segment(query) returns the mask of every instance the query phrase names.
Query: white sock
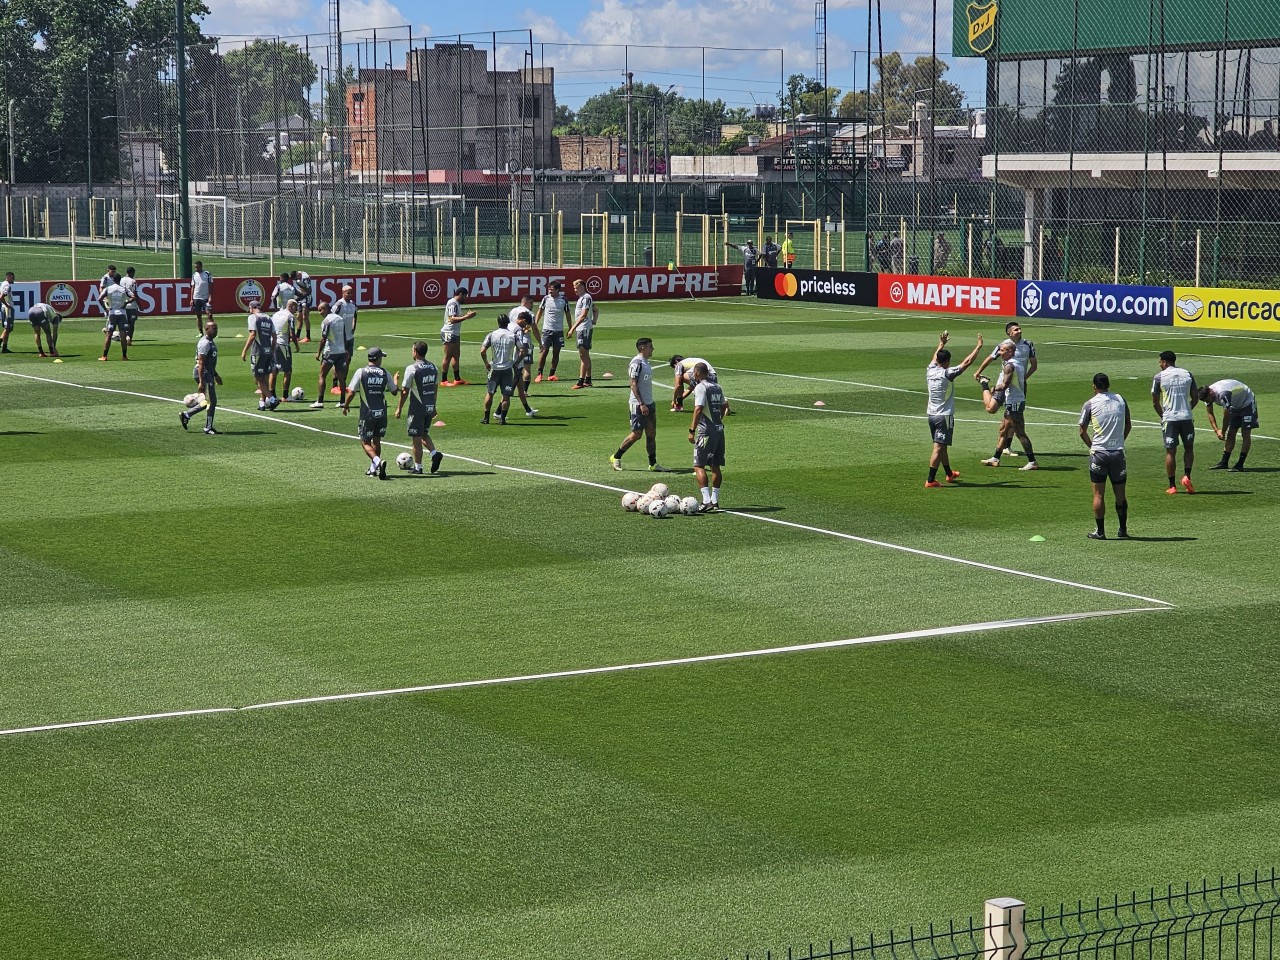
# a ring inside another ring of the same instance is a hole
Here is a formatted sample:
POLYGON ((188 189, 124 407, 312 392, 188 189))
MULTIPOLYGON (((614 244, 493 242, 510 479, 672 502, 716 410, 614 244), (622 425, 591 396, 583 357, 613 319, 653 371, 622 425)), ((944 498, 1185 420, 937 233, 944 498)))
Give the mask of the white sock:
POLYGON ((718 488, 711 488, 711 502, 714 504, 718 504, 718 488))
POLYGON ((703 503, 711 502, 711 492, 710 487, 704 486, 700 488, 702 500, 703 503))

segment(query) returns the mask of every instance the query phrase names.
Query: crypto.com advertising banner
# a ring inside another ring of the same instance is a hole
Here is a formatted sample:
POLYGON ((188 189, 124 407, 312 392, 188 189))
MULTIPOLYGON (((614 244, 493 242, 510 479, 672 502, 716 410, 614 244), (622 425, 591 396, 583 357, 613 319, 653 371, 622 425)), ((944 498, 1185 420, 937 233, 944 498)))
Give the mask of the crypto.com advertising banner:
POLYGON ((1017 289, 1015 280, 916 276, 912 275, 879 274, 879 304, 881 308, 1011 317, 1015 315, 1017 289))
MULTIPOLYGON (((533 270, 483 270, 425 271, 368 275, 340 274, 313 276, 312 303, 337 300, 344 285, 352 285, 354 301, 362 308, 441 306, 465 284, 469 292, 468 302, 476 304, 500 303, 513 304, 524 294, 541 299, 551 279, 563 280, 567 295, 572 297, 572 282, 580 277, 597 300, 731 296, 741 293, 742 265, 711 267, 647 267, 603 269, 580 268, 533 270)), ((65 317, 97 317, 104 314, 97 281, 48 281, 24 286, 23 301, 38 296, 65 317)), ((247 312, 249 303, 256 300, 268 309, 266 300, 278 280, 273 277, 213 277, 212 302, 216 314, 247 312)), ((139 315, 150 316, 190 313, 191 307, 189 280, 138 278, 137 287, 139 315)))
POLYGON ((1017 282, 1017 316, 1028 318, 1089 320, 1167 326, 1172 325, 1173 291, 1169 287, 1098 285, 1037 280, 1017 282))
POLYGON ((1215 329, 1268 331, 1272 333, 1280 332, 1280 290, 1174 287, 1173 322, 1175 326, 1215 329))
POLYGON ((759 268, 757 272, 756 295, 758 299, 832 303, 874 307, 878 304, 878 289, 876 275, 872 273, 790 270, 759 268))

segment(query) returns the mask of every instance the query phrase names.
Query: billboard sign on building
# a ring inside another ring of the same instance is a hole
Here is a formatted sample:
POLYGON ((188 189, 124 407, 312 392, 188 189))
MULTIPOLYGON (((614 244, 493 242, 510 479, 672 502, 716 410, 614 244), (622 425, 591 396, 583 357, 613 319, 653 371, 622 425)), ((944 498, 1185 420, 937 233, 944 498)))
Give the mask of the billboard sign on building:
POLYGON ((1173 326, 1215 329, 1280 332, 1280 291, 1251 289, 1175 287, 1173 291, 1174 299, 1173 326))
POLYGON ((756 294, 759 299, 833 303, 872 307, 878 304, 877 274, 868 273, 795 270, 759 268, 757 272, 756 294))
POLYGON ((1011 317, 1015 315, 1017 291, 1016 281, 1011 279, 995 279, 932 277, 911 275, 879 274, 879 305, 883 308, 1011 317))
POLYGON ((1035 280, 1017 282, 1017 316, 1026 318, 1069 319, 1131 323, 1167 326, 1172 325, 1173 291, 1168 287, 1109 285, 1094 285, 1035 280))

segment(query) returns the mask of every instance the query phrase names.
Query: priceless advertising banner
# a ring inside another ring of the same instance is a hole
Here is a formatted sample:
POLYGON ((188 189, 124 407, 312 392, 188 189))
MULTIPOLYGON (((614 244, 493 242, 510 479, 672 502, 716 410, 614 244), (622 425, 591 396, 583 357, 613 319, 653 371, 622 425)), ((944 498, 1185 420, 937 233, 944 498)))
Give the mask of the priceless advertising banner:
POLYGON ((1168 287, 1096 285, 1036 280, 1032 281, 1017 281, 1017 316, 1027 318, 1074 319, 1168 326, 1173 324, 1173 289, 1168 287))
POLYGON ((1248 289, 1174 287, 1173 326, 1198 327, 1210 329, 1280 331, 1280 291, 1248 289))
POLYGON ((760 299, 833 303, 874 307, 878 305, 878 290, 877 275, 872 273, 790 270, 757 268, 756 297, 760 299))
MULTIPOLYGON (((353 286, 355 302, 362 308, 441 306, 463 285, 468 286, 470 304, 515 303, 525 293, 540 299, 552 278, 565 281, 567 295, 572 296, 572 281, 581 277, 594 297, 601 300, 727 296, 740 294, 743 268, 739 266, 712 267, 599 269, 581 268, 523 271, 475 270, 412 272, 367 275, 357 274, 313 276, 312 304, 339 299, 343 285, 353 286)), ((97 281, 60 281, 17 285, 23 289, 14 302, 23 311, 38 299, 47 302, 64 317, 98 317, 104 315, 97 281)), ((249 303, 256 299, 267 308, 267 298, 277 283, 276 277, 214 277, 212 300, 215 314, 247 313, 249 303)), ((190 281, 179 279, 137 279, 138 312, 144 317, 190 313, 190 281)))
POLYGON ((912 275, 879 274, 879 307, 884 308, 1009 317, 1015 316, 1017 288, 1015 280, 916 276, 912 275))

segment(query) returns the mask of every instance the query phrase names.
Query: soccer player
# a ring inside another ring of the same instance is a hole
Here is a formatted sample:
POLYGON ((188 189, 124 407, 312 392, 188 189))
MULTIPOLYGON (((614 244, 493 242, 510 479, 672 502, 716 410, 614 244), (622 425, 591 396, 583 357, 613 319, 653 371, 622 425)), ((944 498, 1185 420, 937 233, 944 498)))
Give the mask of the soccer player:
POLYGON ((292 284, 290 271, 283 271, 279 279, 268 298, 268 302, 276 311, 283 310, 288 301, 296 297, 296 291, 292 284))
POLYGON ((506 313, 497 316, 497 328, 486 335, 480 350, 480 356, 487 372, 486 392, 482 424, 488 424, 494 395, 501 395, 496 419, 501 426, 506 424, 506 416, 515 383, 514 365, 516 352, 516 339, 508 328, 509 318, 506 313), (494 360, 489 361, 488 352, 492 347, 494 360))
POLYGON ((355 372, 348 386, 348 393, 342 404, 342 414, 347 416, 353 398, 359 393, 361 399, 359 425, 359 439, 371 463, 366 475, 386 480, 386 463, 381 457, 381 438, 385 436, 388 420, 387 393, 399 393, 400 376, 398 372, 390 378, 380 364, 386 353, 380 348, 374 345, 367 351, 367 364, 355 372))
POLYGON ((718 383, 718 376, 714 367, 702 358, 686 358, 677 354, 671 357, 670 364, 674 374, 673 397, 671 408, 671 412, 683 412, 683 400, 694 391, 693 367, 700 362, 708 367, 710 381, 718 383))
MULTIPOLYGON (((358 321, 358 307, 354 300, 354 289, 351 284, 342 286, 341 297, 334 305, 334 312, 340 314, 347 322, 348 335, 346 346, 346 354, 349 360, 354 357, 355 333, 358 321)), ((331 393, 341 397, 345 388, 346 379, 344 374, 340 382, 335 380, 331 393)))
POLYGON ((951 366, 951 352, 945 347, 949 340, 949 332, 944 330, 941 334, 932 359, 926 369, 926 377, 928 397, 927 418, 933 441, 933 446, 925 488, 937 488, 942 485, 935 479, 940 465, 948 482, 955 482, 960 476, 959 471, 953 471, 949 462, 948 449, 952 442, 954 429, 954 382, 976 358, 984 343, 980 334, 971 353, 956 366, 951 366))
POLYGON ((213 311, 211 295, 212 291, 212 275, 203 268, 203 261, 197 260, 194 265, 194 272, 191 279, 190 292, 192 304, 192 312, 195 317, 198 332, 202 333, 206 319, 213 319, 213 311))
POLYGON ((748 239, 745 244, 740 245, 730 241, 725 241, 724 246, 730 248, 738 250, 743 257, 744 268, 743 279, 743 295, 754 295, 756 284, 756 268, 760 255, 752 240, 748 239))
POLYGON ((592 367, 591 352, 593 328, 598 321, 598 312, 591 294, 587 291, 585 282, 580 279, 574 281, 574 291, 577 296, 575 308, 575 320, 566 335, 576 335, 576 344, 580 358, 580 376, 572 389, 577 390, 592 386, 592 367))
POLYGON ((296 323, 297 301, 291 298, 278 310, 271 317, 276 336, 276 347, 274 368, 270 376, 270 385, 272 395, 287 401, 291 399, 290 391, 293 362, 292 348, 298 344, 297 327, 296 323), (275 388, 278 374, 284 374, 283 388, 278 394, 275 388))
POLYGON ((1239 456, 1235 465, 1229 468, 1231 472, 1243 472, 1251 444, 1251 431, 1259 426, 1258 407, 1252 390, 1239 380, 1223 379, 1199 390, 1199 399, 1206 404, 1206 410, 1210 424, 1217 438, 1225 441, 1221 460, 1210 468, 1214 470, 1227 469, 1230 456, 1234 448, 1237 432, 1242 431, 1243 437, 1239 456), (1218 425, 1213 408, 1215 402, 1224 408, 1224 417, 1222 430, 1218 425))
MULTIPOLYGON (((118 336, 121 348, 122 360, 127 361, 128 338, 127 334, 128 328, 127 306, 131 299, 129 293, 122 285, 114 281, 103 290, 101 300, 107 310, 107 324, 104 336, 104 344, 100 360, 104 361, 108 359, 109 349, 114 336, 118 336)), ((39 327, 35 334, 38 347, 40 339, 39 327)), ((40 355, 45 356, 42 349, 40 355)))
POLYGON ((765 266, 771 269, 776 269, 778 264, 778 256, 781 251, 781 247, 777 244, 773 242, 772 236, 766 236, 761 251, 761 255, 765 263, 765 266))
POLYGON ((205 402, 196 404, 180 412, 180 421, 184 430, 188 429, 189 421, 203 411, 206 415, 204 431, 205 435, 218 435, 213 425, 217 404, 216 386, 222 385, 222 379, 217 373, 218 348, 215 341, 218 330, 216 323, 211 320, 206 322, 205 331, 197 345, 193 377, 196 383, 197 393, 204 394, 205 402))
POLYGON ((442 357, 441 373, 444 378, 442 385, 447 387, 467 385, 467 381, 462 379, 459 368, 461 323, 476 316, 476 310, 462 311, 469 292, 466 286, 458 286, 454 296, 446 302, 443 327, 441 331, 442 357), (454 375, 453 380, 448 379, 451 362, 454 375))
POLYGON ((271 315, 261 312, 259 301, 251 301, 248 319, 248 335, 240 357, 243 362, 252 351, 252 373, 260 395, 258 410, 274 410, 280 402, 273 392, 271 382, 275 365, 276 347, 276 334, 271 315))
POLYGON ((1108 375, 1099 372, 1093 378, 1094 395, 1083 405, 1079 421, 1079 435, 1090 452, 1090 478, 1093 490, 1093 511, 1096 529, 1088 534, 1088 539, 1105 540, 1105 493, 1107 480, 1111 481, 1119 527, 1117 538, 1128 539, 1126 486, 1127 468, 1124 446, 1131 429, 1131 420, 1126 400, 1111 391, 1108 375), (1091 425, 1093 429, 1092 439, 1088 431, 1091 425))
MULTIPOLYGON (((974 375, 974 379, 981 382, 983 378, 983 372, 989 364, 1000 356, 1001 348, 1010 343, 1014 349, 1014 358, 1020 362, 1025 372, 1021 386, 1025 397, 1026 381, 1038 370, 1038 361, 1034 342, 1024 339, 1021 325, 1016 321, 1009 321, 1005 327, 1007 336, 982 363, 974 375)), ((1001 451, 1004 456, 1016 457, 1018 454, 1007 446, 1001 451)), ((1011 435, 1007 441, 1012 439, 1011 435)))
MULTIPOLYGON (((311 409, 323 409, 324 386, 331 370, 339 384, 339 407, 345 397, 345 384, 349 369, 350 357, 348 349, 350 327, 347 318, 339 313, 336 308, 325 316, 320 329, 320 344, 315 358, 321 365, 319 374, 317 400, 311 404, 311 409)), ((322 313, 328 305, 323 300, 317 307, 322 313)))
POLYGON ((516 340, 516 357, 514 371, 516 392, 525 411, 526 417, 536 417, 539 411, 529 404, 528 393, 533 355, 533 313, 523 309, 509 326, 516 340))
POLYGON ((541 301, 534 319, 534 326, 541 331, 538 367, 534 382, 539 384, 543 379, 543 373, 548 352, 552 353, 550 373, 546 380, 555 383, 558 379, 556 375, 561 350, 565 341, 565 323, 567 304, 563 292, 563 282, 558 280, 552 280, 548 287, 548 292, 541 301))
MULTIPOLYGON (((40 346, 40 334, 42 329, 46 337, 50 355, 55 358, 59 357, 57 346, 61 317, 48 303, 39 302, 32 305, 28 310, 28 318, 34 330, 38 350, 40 346)), ((45 352, 41 351, 39 356, 45 356, 45 352)))
POLYGON ((694 470, 701 494, 700 513, 713 512, 719 510, 719 493, 722 482, 722 469, 725 462, 725 436, 723 418, 726 405, 723 391, 717 383, 709 379, 709 371, 705 362, 693 366, 694 384, 694 409, 688 439, 694 446, 694 470), (711 484, 708 485, 707 467, 711 468, 711 484))
POLYGON ((8 345, 10 336, 14 326, 15 310, 12 297, 12 288, 15 281, 15 274, 11 272, 6 272, 4 281, 0 283, 0 353, 12 353, 8 345))
POLYGON ((1198 400, 1196 382, 1191 373, 1176 365, 1176 354, 1166 349, 1158 357, 1159 370, 1154 377, 1152 387, 1152 400, 1155 411, 1160 419, 1165 449, 1165 466, 1168 479, 1167 495, 1174 495, 1178 492, 1175 483, 1175 453, 1180 442, 1183 447, 1184 468, 1180 483, 1189 495, 1196 493, 1190 477, 1194 460, 1194 424, 1192 411, 1198 400))
POLYGON ((1000 378, 993 391, 987 378, 981 378, 984 396, 984 407, 993 414, 1003 402, 1004 414, 998 433, 997 447, 992 457, 982 461, 983 466, 999 467, 1001 456, 1013 436, 1017 436, 1029 460, 1020 470, 1029 471, 1038 469, 1033 447, 1026 433, 1024 418, 1026 404, 1023 389, 1025 378, 1025 368, 1016 358, 1014 344, 1006 340, 998 349, 1003 365, 1000 378))
POLYGON ((395 416, 400 420, 407 399, 409 403, 409 416, 407 424, 407 434, 412 439, 414 464, 411 472, 420 476, 423 472, 423 448, 431 452, 430 472, 436 475, 444 456, 435 446, 429 434, 429 430, 435 417, 440 373, 434 363, 427 359, 428 343, 420 340, 413 344, 413 361, 406 369, 403 376, 399 402, 395 416))
POLYGON ((299 320, 302 326, 303 335, 300 342, 305 343, 311 342, 310 333, 310 314, 311 302, 314 285, 309 274, 301 270, 293 270, 291 280, 298 303, 298 310, 299 320))
POLYGON ((126 275, 118 281, 121 286, 125 288, 129 295, 129 299, 126 305, 127 333, 128 346, 132 346, 137 319, 139 315, 135 268, 131 266, 126 269, 126 275))
POLYGON ((637 355, 630 361, 628 371, 630 390, 628 398, 631 429, 615 453, 610 458, 610 463, 614 470, 622 471, 622 456, 643 434, 645 438, 650 472, 668 472, 656 460, 656 410, 653 399, 652 380, 652 371, 649 360, 654 350, 653 340, 646 337, 636 340, 637 355))
POLYGON ((521 297, 519 304, 511 309, 508 314, 510 321, 510 328, 514 330, 514 326, 518 323, 519 315, 524 312, 528 312, 532 318, 534 311, 531 295, 526 294, 521 297))

